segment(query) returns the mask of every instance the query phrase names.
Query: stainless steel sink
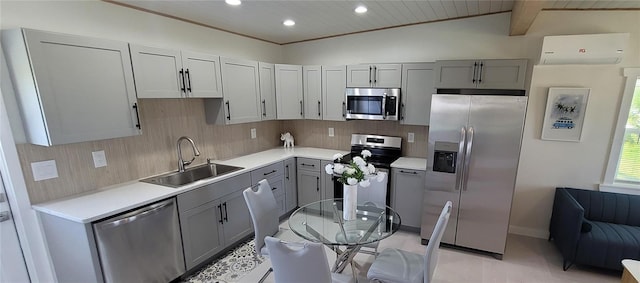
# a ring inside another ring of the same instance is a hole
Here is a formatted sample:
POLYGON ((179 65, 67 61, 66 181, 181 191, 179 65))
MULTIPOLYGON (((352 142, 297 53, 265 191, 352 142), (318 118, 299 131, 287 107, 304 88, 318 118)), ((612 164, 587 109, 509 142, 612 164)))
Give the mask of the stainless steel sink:
POLYGON ((190 168, 186 168, 184 172, 173 172, 148 178, 139 181, 155 184, 176 188, 199 180, 219 176, 243 169, 242 167, 232 166, 212 163, 210 163, 190 168))

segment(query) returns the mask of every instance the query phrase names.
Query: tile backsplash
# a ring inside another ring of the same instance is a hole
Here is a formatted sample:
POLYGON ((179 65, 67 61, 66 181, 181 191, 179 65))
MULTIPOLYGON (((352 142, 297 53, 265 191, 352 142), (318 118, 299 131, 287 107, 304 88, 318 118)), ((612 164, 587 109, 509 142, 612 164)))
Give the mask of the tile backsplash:
MULTIPOLYGON (((190 136, 202 154, 194 160, 194 164, 202 164, 209 158, 222 160, 281 146, 280 133, 288 131, 294 136, 296 146, 315 147, 348 150, 350 146, 350 137, 352 133, 360 133, 399 136, 403 138, 403 156, 426 157, 426 148, 428 128, 423 126, 402 126, 398 122, 382 121, 351 121, 343 122, 302 120, 268 121, 224 126, 206 124, 203 99, 138 99, 143 134, 139 136, 45 147, 28 144, 18 144, 17 147, 31 202, 35 204, 95 190, 124 182, 131 181, 177 169, 176 141, 181 136, 190 136), (58 178, 34 182, 30 163, 53 159, 57 162, 58 178), (108 166, 95 168, 91 152, 104 150, 108 166), (407 143, 407 135, 410 131, 415 133, 415 143, 407 143), (257 129, 257 139, 251 139, 251 128, 257 129), (329 138, 328 127, 334 128, 334 136, 329 138)), ((191 149, 185 145, 182 150, 185 159, 191 158, 191 149)))

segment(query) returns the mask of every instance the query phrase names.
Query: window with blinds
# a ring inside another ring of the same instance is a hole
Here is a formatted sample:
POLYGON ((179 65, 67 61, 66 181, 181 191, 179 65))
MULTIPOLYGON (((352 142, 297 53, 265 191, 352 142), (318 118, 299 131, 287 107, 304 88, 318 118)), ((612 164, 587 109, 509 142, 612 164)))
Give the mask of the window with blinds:
POLYGON ((618 182, 640 184, 640 78, 637 78, 631 105, 628 116, 627 122, 625 128, 624 137, 615 177, 615 181, 618 182))

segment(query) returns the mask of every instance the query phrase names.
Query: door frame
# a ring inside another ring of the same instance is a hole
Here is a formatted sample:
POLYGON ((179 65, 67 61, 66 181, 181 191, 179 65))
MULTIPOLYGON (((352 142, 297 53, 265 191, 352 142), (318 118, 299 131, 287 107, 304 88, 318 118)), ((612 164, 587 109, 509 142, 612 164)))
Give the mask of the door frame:
MULTIPOLYGON (((4 95, 14 95, 11 83, 5 63, 1 63, 2 70, 1 74, 2 88, 0 92, 0 171, 4 179, 4 184, 7 195, 7 200, 11 208, 13 218, 31 282, 56 282, 55 275, 37 214, 32 208, 21 167, 13 134, 9 120, 4 95)), ((5 62, 2 50, 0 49, 1 62, 5 62)))

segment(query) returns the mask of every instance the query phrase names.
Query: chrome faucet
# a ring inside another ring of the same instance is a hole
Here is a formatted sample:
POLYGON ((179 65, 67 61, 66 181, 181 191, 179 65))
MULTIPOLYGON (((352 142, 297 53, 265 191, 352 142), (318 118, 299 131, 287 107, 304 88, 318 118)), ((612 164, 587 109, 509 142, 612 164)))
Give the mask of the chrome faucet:
POLYGON ((178 172, 184 172, 185 170, 185 166, 190 165, 195 159, 195 157, 200 155, 199 151, 195 145, 194 141, 190 138, 186 136, 183 136, 178 139, 177 143, 178 165, 178 172), (193 151, 193 155, 194 155, 190 161, 183 161, 181 149, 181 143, 183 140, 187 140, 191 145, 193 151))

